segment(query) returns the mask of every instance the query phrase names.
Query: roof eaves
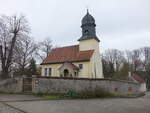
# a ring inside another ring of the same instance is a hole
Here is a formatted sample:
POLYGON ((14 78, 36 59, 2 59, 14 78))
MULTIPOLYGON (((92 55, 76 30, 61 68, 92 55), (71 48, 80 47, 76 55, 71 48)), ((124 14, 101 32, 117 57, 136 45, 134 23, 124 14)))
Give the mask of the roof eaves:
MULTIPOLYGON (((64 62, 52 62, 46 63, 42 63, 39 65, 43 65, 56 64, 61 64, 66 62, 66 61, 64 62)), ((80 62, 87 62, 91 60, 89 59, 85 59, 87 60, 77 60, 71 61, 67 61, 69 63, 80 62)))

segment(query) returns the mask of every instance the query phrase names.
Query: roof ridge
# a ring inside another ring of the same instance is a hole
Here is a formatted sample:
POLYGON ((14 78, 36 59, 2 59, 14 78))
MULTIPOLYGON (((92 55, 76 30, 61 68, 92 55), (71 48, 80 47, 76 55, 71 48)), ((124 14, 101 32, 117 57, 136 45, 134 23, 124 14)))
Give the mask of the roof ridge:
POLYGON ((78 45, 71 45, 69 46, 57 47, 53 49, 65 48, 77 46, 80 46, 78 45))
POLYGON ((92 50, 83 50, 78 52, 81 52, 92 51, 94 51, 94 49, 90 49, 92 50))

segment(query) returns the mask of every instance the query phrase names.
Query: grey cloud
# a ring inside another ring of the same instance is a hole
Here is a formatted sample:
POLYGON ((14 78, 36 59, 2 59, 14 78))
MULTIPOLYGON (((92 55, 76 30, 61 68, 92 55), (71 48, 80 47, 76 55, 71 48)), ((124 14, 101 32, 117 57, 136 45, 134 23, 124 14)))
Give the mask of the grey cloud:
POLYGON ((59 46, 75 44, 78 42, 76 41, 81 35, 81 30, 80 26, 82 17, 85 15, 87 5, 89 8, 90 12, 95 18, 97 26, 97 35, 100 36, 101 41, 101 45, 103 50, 109 48, 128 49, 132 49, 137 48, 143 46, 149 46, 150 44, 150 16, 149 12, 150 8, 150 0, 10 0, 0 0, 0 14, 5 14, 10 15, 16 13, 22 13, 26 15, 29 20, 31 24, 32 30, 32 35, 34 36, 36 41, 41 40, 45 37, 50 36, 56 45, 61 45, 59 46), (132 44, 134 40, 136 40, 136 44, 132 44))

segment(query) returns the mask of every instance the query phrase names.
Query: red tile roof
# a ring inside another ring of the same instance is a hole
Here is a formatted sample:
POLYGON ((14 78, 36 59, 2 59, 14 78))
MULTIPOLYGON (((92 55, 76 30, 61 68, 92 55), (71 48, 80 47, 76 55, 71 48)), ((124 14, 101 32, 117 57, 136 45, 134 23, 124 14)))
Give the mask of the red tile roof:
POLYGON ((140 76, 136 74, 132 74, 131 77, 136 81, 140 83, 146 82, 140 77, 140 76))
POLYGON ((89 61, 93 54, 94 50, 80 51, 79 50, 79 45, 75 45, 73 46, 67 46, 65 47, 52 49, 52 50, 49 54, 47 58, 45 58, 42 64, 52 64, 57 63, 72 62, 87 61, 89 61))

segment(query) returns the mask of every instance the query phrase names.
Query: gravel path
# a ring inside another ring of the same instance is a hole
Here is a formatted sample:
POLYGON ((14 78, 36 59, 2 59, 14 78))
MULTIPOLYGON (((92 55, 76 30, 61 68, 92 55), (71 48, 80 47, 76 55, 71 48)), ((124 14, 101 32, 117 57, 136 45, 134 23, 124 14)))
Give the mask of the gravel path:
POLYGON ((0 113, 25 113, 25 112, 18 110, 4 103, 0 103, 0 113))

